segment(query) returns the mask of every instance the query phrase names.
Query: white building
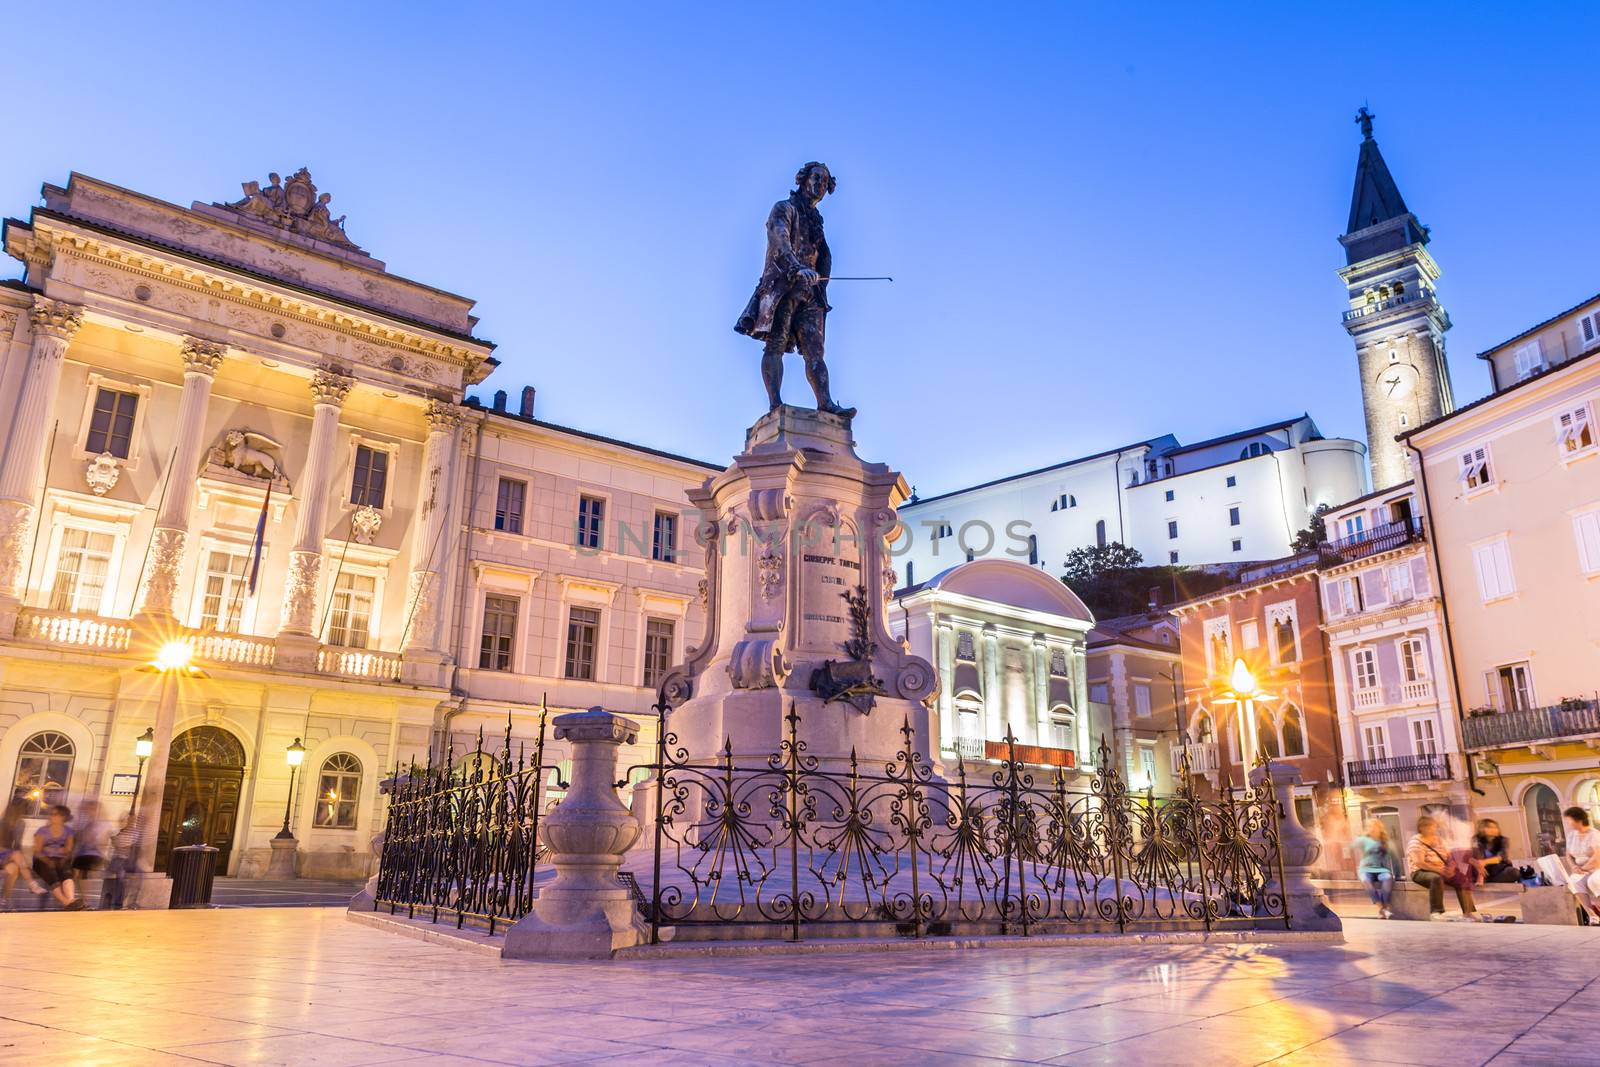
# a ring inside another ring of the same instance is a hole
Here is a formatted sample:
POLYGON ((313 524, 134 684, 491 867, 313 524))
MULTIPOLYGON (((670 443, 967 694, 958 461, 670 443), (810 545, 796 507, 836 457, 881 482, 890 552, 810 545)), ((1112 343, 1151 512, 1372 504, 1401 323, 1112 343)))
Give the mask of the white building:
POLYGON ((1117 541, 1138 550, 1147 564, 1215 564, 1286 556, 1297 533, 1308 526, 1317 510, 1365 492, 1365 446, 1353 440, 1323 437, 1308 414, 1284 421, 1185 446, 1170 434, 949 493, 911 501, 900 509, 905 531, 895 547, 900 584, 914 584, 967 559, 1007 557, 1058 573, 1070 550, 1117 541))

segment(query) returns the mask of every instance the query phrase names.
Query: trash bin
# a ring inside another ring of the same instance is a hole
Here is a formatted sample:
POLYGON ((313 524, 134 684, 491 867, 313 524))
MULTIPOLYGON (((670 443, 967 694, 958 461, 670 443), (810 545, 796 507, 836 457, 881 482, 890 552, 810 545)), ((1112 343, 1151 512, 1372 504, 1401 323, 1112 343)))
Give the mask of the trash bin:
POLYGON ((169 907, 173 909, 208 907, 211 901, 218 849, 209 845, 176 846, 172 851, 168 874, 173 882, 169 907))

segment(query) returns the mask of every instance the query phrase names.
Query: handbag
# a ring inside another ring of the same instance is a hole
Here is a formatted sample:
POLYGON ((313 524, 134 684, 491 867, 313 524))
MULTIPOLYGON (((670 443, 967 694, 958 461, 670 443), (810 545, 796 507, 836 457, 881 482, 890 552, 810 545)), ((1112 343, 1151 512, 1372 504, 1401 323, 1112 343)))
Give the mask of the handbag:
POLYGON ((1478 878, 1478 869, 1469 858, 1470 854, 1468 850, 1452 850, 1448 856, 1444 856, 1431 846, 1427 846, 1444 861, 1443 882, 1455 889, 1469 889, 1476 885, 1478 878))

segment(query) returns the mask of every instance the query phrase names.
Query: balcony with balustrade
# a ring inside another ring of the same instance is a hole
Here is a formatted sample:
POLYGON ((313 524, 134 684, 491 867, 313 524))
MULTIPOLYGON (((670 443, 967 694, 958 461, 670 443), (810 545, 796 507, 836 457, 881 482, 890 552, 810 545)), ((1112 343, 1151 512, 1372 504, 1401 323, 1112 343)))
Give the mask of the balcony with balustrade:
MULTIPOLYGON (((139 654, 140 637, 132 620, 26 608, 19 613, 15 633, 17 642, 52 648, 126 656, 139 654)), ((276 669, 276 644, 271 638, 179 628, 168 639, 188 642, 194 664, 210 667, 236 667, 246 669, 276 669)), ((377 682, 400 681, 403 661, 400 653, 322 645, 317 651, 315 672, 330 676, 377 682)))
POLYGON ((1170 751, 1173 777, 1181 777, 1183 770, 1183 761, 1186 753, 1189 763, 1189 773, 1196 775, 1218 774, 1221 769, 1221 756, 1217 742, 1191 742, 1186 746, 1174 745, 1170 751))
POLYGON ((1570 700, 1557 705, 1529 708, 1467 717, 1463 724, 1464 744, 1470 751, 1573 740, 1600 739, 1600 700, 1570 700))
POLYGON ((1348 762, 1346 766, 1348 784, 1353 787, 1418 784, 1439 781, 1448 781, 1451 777, 1449 756, 1445 754, 1399 756, 1348 762))
POLYGON ((1404 521, 1385 524, 1336 540, 1323 543, 1317 547, 1324 566, 1332 566, 1352 562, 1422 541, 1423 532, 1420 520, 1413 518, 1404 521))

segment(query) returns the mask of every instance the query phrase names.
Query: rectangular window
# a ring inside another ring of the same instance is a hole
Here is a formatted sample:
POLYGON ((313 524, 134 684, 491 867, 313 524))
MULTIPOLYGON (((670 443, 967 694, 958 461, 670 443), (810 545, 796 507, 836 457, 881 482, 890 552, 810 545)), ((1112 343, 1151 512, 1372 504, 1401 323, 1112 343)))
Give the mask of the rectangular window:
POLYGON ((511 671, 512 667, 519 598, 500 595, 485 595, 479 663, 480 670, 511 671))
POLYGON ((1428 667, 1424 641, 1421 636, 1412 636, 1401 640, 1400 647, 1404 679, 1408 682, 1417 682, 1428 678, 1428 667))
POLYGON ((338 574, 334 587, 327 641, 331 645, 348 648, 363 649, 370 647, 372 636, 372 614, 376 593, 376 577, 346 571, 338 574))
POLYGON ((1463 452, 1459 458, 1459 466, 1458 481, 1462 482, 1468 492, 1485 488, 1493 483, 1493 475, 1486 448, 1481 446, 1463 452))
POLYGON ((1177 520, 1169 520, 1167 523, 1168 539, 1176 539, 1178 536, 1178 524, 1177 520))
POLYGON ((1397 603, 1408 601, 1413 598, 1414 592, 1410 560, 1388 567, 1388 585, 1392 600, 1397 603))
POLYGON ((672 665, 675 625, 672 620, 651 618, 647 620, 646 626, 642 683, 646 688, 655 689, 660 685, 672 665))
POLYGON ((1279 616, 1272 625, 1274 648, 1277 663, 1281 665, 1298 661, 1298 652, 1295 628, 1295 618, 1286 612, 1279 616))
POLYGON ((1238 552, 1242 551, 1242 539, 1233 539, 1231 542, 1231 551, 1238 552))
POLYGON ((1561 453, 1564 457, 1587 452, 1595 447, 1596 440, 1595 431, 1589 415, 1589 407, 1585 404, 1560 413, 1557 420, 1558 440, 1561 453))
POLYGON ((1364 515, 1357 514, 1343 519, 1343 539, 1359 541, 1364 538, 1364 515))
POLYGON ((1473 557, 1478 577, 1481 599, 1486 602, 1511 595, 1515 590, 1514 578, 1511 569, 1508 542, 1503 539, 1477 546, 1473 550, 1473 557))
POLYGON ((1526 710, 1534 706, 1534 698, 1531 680, 1531 669, 1527 663, 1518 663, 1497 668, 1497 676, 1501 709, 1509 711, 1526 710))
POLYGON ((1411 720, 1410 726, 1413 755, 1433 757, 1438 756, 1438 747, 1434 720, 1426 718, 1411 720))
POLYGON ((1362 601, 1368 608, 1381 608, 1388 604, 1388 595, 1384 578, 1384 569, 1380 567, 1362 571, 1359 575, 1362 601))
POLYGON ((1581 316, 1579 320, 1582 340, 1582 346, 1585 351, 1600 341, 1600 311, 1589 315, 1581 316))
POLYGON ((1367 648, 1355 650, 1352 656, 1352 666, 1356 689, 1372 689, 1378 685, 1378 675, 1374 650, 1367 648))
POLYGON ((1230 526, 1237 526, 1241 524, 1241 509, 1237 506, 1233 506, 1229 508, 1229 522, 1230 526))
POLYGON ((1336 617, 1357 613, 1361 607, 1356 580, 1350 577, 1331 579, 1325 587, 1325 595, 1329 616, 1336 617))
POLYGON ((214 550, 208 553, 205 572, 199 624, 200 628, 222 633, 239 633, 241 628, 241 617, 247 593, 247 569, 250 556, 246 553, 221 550, 214 550))
POLYGON ((1169 563, 1175 565, 1179 563, 1179 554, 1177 550, 1171 550, 1169 553, 1169 563))
POLYGON ((1165 491, 1165 501, 1170 502, 1174 501, 1175 497, 1175 492, 1169 489, 1165 491))
POLYGON ((132 435, 139 395, 101 387, 97 391, 89 431, 86 437, 85 451, 96 455, 107 453, 126 460, 130 455, 132 435))
POLYGON ((604 518, 604 501, 599 498, 585 495, 580 497, 576 536, 578 547, 597 549, 601 548, 604 518))
POLYGON ((1236 476, 1231 475, 1227 476, 1225 486, 1231 488, 1236 487, 1237 483, 1236 476))
POLYGON ((1600 574, 1600 507, 1577 514, 1573 518, 1574 535, 1577 544, 1580 569, 1586 574, 1600 574))
POLYGON ((380 509, 384 508, 389 458, 389 452, 359 444, 356 449, 350 503, 356 507, 365 506, 380 509))
POLYGON ((1147 789, 1152 788, 1156 780, 1156 755, 1153 748, 1147 745, 1139 748, 1142 777, 1147 789))
POLYGON ((52 582, 49 603, 50 610, 80 613, 98 613, 101 609, 115 543, 112 533, 69 527, 63 529, 52 582))
POLYGON ((654 516, 652 535, 652 559, 670 563, 676 561, 676 530, 677 516, 673 513, 657 511, 654 516))
POLYGON ((1146 717, 1150 715, 1152 710, 1151 693, 1150 685, 1138 684, 1134 688, 1134 697, 1135 711, 1137 715, 1146 717))
POLYGON ((1092 683, 1089 687, 1089 698, 1091 702, 1100 703, 1108 703, 1109 699, 1108 688, 1107 683, 1092 683))
POLYGON ((1513 356, 1517 380, 1521 381, 1544 369, 1544 362, 1540 341, 1536 338, 1530 343, 1515 350, 1513 356))
POLYGON ((1387 741, 1385 728, 1381 725, 1369 725, 1362 728, 1363 744, 1366 761, 1379 761, 1387 758, 1387 741))
POLYGON ((1241 648, 1245 650, 1251 650, 1259 647, 1259 630, 1258 623, 1253 619, 1240 622, 1239 627, 1239 633, 1241 648))
POLYGON ((596 658, 600 612, 596 609, 572 607, 569 611, 564 672, 566 678, 582 680, 593 680, 595 676, 596 658))
POLYGON ((519 534, 523 532, 526 486, 525 482, 504 478, 498 480, 496 507, 494 521, 494 530, 519 534))

